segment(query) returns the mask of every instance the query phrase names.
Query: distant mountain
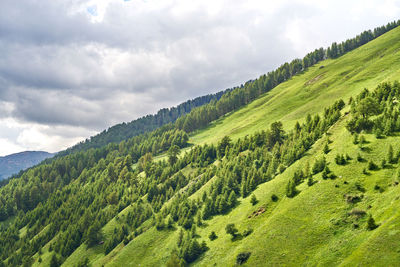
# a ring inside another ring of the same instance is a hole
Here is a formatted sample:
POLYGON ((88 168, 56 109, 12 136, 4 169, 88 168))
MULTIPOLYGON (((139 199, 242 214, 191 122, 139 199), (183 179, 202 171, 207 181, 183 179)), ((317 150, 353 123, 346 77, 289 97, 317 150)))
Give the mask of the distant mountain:
POLYGON ((39 163, 45 159, 53 156, 54 154, 43 151, 27 151, 0 157, 0 181, 7 178, 14 174, 16 174, 20 171, 26 169, 35 165, 39 163))
MULTIPOLYGON (((0 190, 0 266, 122 266, 126 265, 157 266, 272 266, 276 265, 369 266, 398 266, 400 261, 400 200, 400 154, 398 145, 400 130, 400 72, 400 32, 400 20, 324 49, 318 49, 301 59, 283 64, 279 68, 226 93, 220 99, 198 107, 153 131, 137 135, 118 144, 114 141, 97 149, 103 139, 87 143, 90 149, 82 146, 76 152, 55 158, 19 174, 19 178, 6 180, 0 190), (180 151, 190 142, 191 147, 180 151)), ((114 140, 117 127, 103 135, 104 140, 114 140)))

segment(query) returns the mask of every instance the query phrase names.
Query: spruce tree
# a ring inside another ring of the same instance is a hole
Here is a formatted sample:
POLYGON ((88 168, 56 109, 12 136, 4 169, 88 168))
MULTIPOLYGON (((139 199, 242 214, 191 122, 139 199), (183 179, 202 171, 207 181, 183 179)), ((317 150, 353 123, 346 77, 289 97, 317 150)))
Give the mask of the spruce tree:
POLYGON ((231 208, 235 206, 237 201, 237 197, 234 191, 232 190, 230 194, 228 200, 228 204, 230 208, 231 206, 231 208))
POLYGON ((297 192, 296 188, 296 184, 294 180, 292 179, 290 179, 287 185, 286 190, 286 196, 290 198, 294 197, 295 196, 297 192))
POLYGON ((330 150, 328 144, 328 142, 326 142, 324 147, 323 150, 324 154, 328 154, 330 150))
POLYGON ((392 145, 390 145, 388 151, 387 160, 390 164, 394 163, 393 149, 392 145))
POLYGON ((214 231, 212 231, 209 236, 209 239, 212 241, 218 238, 218 237, 214 231))
POLYGON ((367 221, 367 229, 369 230, 373 230, 379 226, 375 223, 375 221, 372 216, 371 214, 370 214, 367 221))
POLYGON ((253 193, 250 200, 250 202, 253 206, 257 204, 258 202, 258 201, 255 195, 253 193))

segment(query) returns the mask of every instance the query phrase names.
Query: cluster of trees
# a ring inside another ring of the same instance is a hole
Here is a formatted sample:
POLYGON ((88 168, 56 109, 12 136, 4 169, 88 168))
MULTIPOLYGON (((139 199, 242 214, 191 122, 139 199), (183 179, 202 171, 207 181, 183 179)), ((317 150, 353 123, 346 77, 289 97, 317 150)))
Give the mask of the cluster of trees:
POLYGON ((400 25, 400 20, 394 21, 382 26, 375 28, 372 32, 371 30, 365 31, 358 35, 354 38, 348 39, 340 43, 339 44, 335 42, 331 44, 331 46, 327 48, 326 52, 327 58, 336 58, 363 45, 385 33, 390 30, 400 25))
MULTIPOLYGON (((338 101, 331 107, 326 109, 323 115, 308 116, 303 124, 297 123, 292 131, 285 132, 280 122, 273 123, 267 131, 262 131, 233 142, 229 137, 225 137, 216 145, 204 145, 195 147, 178 158, 173 152, 176 139, 184 132, 174 129, 154 134, 154 140, 167 140, 174 160, 154 161, 150 153, 143 149, 137 168, 132 168, 136 156, 133 147, 137 146, 136 140, 142 137, 135 137, 118 145, 110 144, 104 148, 91 150, 70 155, 32 169, 0 189, 2 200, 13 199, 10 203, 16 220, 11 228, 0 229, 1 260, 7 260, 8 264, 19 265, 32 260, 32 256, 51 240, 50 247, 59 263, 63 262, 75 249, 85 242, 89 245, 96 245, 103 240, 104 253, 109 253, 114 247, 122 242, 126 244, 153 224, 161 231, 166 228, 174 230, 174 225, 180 226, 187 232, 193 232, 193 227, 199 226, 213 215, 226 213, 236 205, 238 196, 247 197, 259 184, 271 179, 304 154, 327 130, 340 116, 340 111, 343 107, 343 101, 338 101), (34 184, 48 197, 39 201, 29 209, 18 202, 18 191, 30 190, 34 184), (118 218, 115 229, 105 241, 101 228, 113 218, 118 218), (212 177, 216 177, 209 189, 198 199, 190 199, 191 194, 209 181, 212 177), (28 227, 26 235, 20 238, 18 229, 28 227), (196 169, 194 173, 185 174, 181 171, 187 167, 196 169), (145 174, 145 179, 138 177, 142 170, 145 174), (59 180, 59 186, 47 187, 59 180), (117 214, 127 208, 124 217, 117 214), (218 158, 220 162, 218 168, 214 163, 218 158)), ((206 245, 200 244, 193 235, 186 234, 186 239, 178 250, 177 256, 186 262, 193 261, 206 250, 206 245)))
POLYGON ((123 123, 115 125, 92 137, 83 141, 68 149, 59 153, 59 156, 63 156, 80 151, 86 150, 92 148, 99 148, 107 145, 110 143, 119 143, 122 141, 147 132, 150 132, 164 125, 175 122, 176 119, 188 113, 195 108, 220 99, 222 95, 232 90, 233 89, 226 89, 226 90, 218 92, 214 94, 210 94, 192 99, 178 105, 176 107, 160 109, 156 114, 144 116, 128 123, 123 123))
MULTIPOLYGON (((358 134, 362 131, 371 132, 375 133, 377 138, 382 138, 383 135, 388 136, 396 132, 400 131, 399 104, 398 100, 400 97, 400 84, 397 80, 392 83, 386 82, 379 85, 377 87, 374 91, 371 92, 365 88, 355 99, 350 98, 352 118, 347 125, 347 129, 354 134, 358 134)), ((358 135, 355 135, 354 143, 358 143, 358 135)))
MULTIPOLYGON (((208 151, 213 146, 207 145, 196 147, 180 159, 181 167, 196 162, 200 157, 210 166, 215 166, 211 163, 217 159, 221 161, 217 169, 210 174, 216 176, 209 189, 203 193, 201 198, 195 200, 177 199, 170 204, 168 210, 174 220, 185 228, 190 229, 195 222, 194 218, 201 218, 196 221, 209 219, 214 215, 226 213, 237 204, 238 196, 247 197, 259 184, 270 180, 292 163, 303 156, 306 151, 340 118, 340 111, 344 105, 344 101, 340 100, 325 110, 323 119, 318 115, 308 117, 302 125, 298 123, 293 130, 288 133, 284 132, 281 122, 272 123, 268 131, 259 132, 233 142, 227 137, 222 139, 217 145, 211 161, 203 156, 204 151, 208 151)), ((321 172, 325 169, 326 161, 316 162, 312 168, 315 173, 321 172)), ((294 186, 298 185, 306 176, 301 173, 294 180, 294 186)), ((203 179, 203 185, 209 179, 203 179)), ((206 167, 204 164, 199 166, 206 167)), ((216 167, 208 167, 213 169, 216 167)))
POLYGON ((204 127, 210 122, 249 103, 264 93, 269 91, 281 83, 289 79, 293 76, 327 58, 336 58, 374 39, 400 25, 400 19, 376 28, 372 31, 365 31, 355 37, 338 44, 335 41, 331 46, 326 49, 322 48, 316 49, 312 52, 308 53, 303 59, 295 59, 288 63, 283 64, 275 70, 261 76, 257 79, 249 81, 239 87, 230 88, 220 92, 196 98, 185 102, 177 106, 177 107, 162 109, 156 114, 143 117, 129 123, 124 123, 116 125, 91 138, 84 141, 65 151, 58 154, 62 156, 91 148, 98 148, 106 145, 110 143, 118 143, 122 141, 141 134, 152 131, 166 124, 173 124, 176 128, 184 130, 188 133, 204 127))
POLYGON ((189 113, 176 120, 176 127, 189 133, 204 127, 216 119, 249 103, 264 93, 269 91, 278 85, 311 66, 327 58, 336 58, 378 37, 384 33, 400 25, 400 20, 398 20, 377 28, 372 31, 365 31, 354 38, 345 41, 339 44, 333 43, 328 49, 320 48, 309 53, 302 59, 295 59, 289 63, 285 63, 273 71, 261 76, 257 79, 250 81, 239 87, 227 92, 217 101, 212 101, 208 104, 194 109, 189 113))
MULTIPOLYGON (((154 225, 161 231, 167 227, 174 230, 174 225, 182 226, 186 233, 178 247, 177 258, 186 262, 192 262, 207 249, 205 244, 200 244, 196 239, 195 228, 214 215, 226 213, 237 204, 238 197, 247 197, 261 183, 271 180, 302 156, 340 117, 344 102, 338 100, 321 115, 308 115, 303 124, 297 123, 292 131, 285 132, 280 122, 271 123, 270 129, 233 141, 227 136, 216 145, 197 146, 178 158, 178 148, 186 147, 188 139, 187 133, 206 125, 213 120, 248 103, 260 95, 309 66, 323 59, 323 50, 319 49, 307 55, 307 59, 297 60, 284 64, 276 70, 212 99, 210 103, 193 109, 186 115, 181 117, 173 124, 168 124, 156 130, 133 137, 118 144, 112 143, 102 147, 58 157, 22 173, 18 179, 10 179, 0 190, 0 222, 14 217, 10 227, 0 227, 0 260, 12 266, 31 264, 33 255, 40 251, 49 241, 54 260, 59 264, 83 243, 94 246, 104 239, 102 229, 112 218, 116 218, 116 228, 103 244, 105 254, 122 242, 126 244, 133 238, 154 225), (189 197, 213 177, 214 181, 201 197, 194 199, 189 197), (169 151, 169 160, 154 161, 152 155, 163 151, 169 151), (185 167, 196 168, 195 172, 183 172, 185 167), (19 230, 26 226, 26 233, 20 235, 19 230), (124 216, 116 216, 125 209, 124 216), (213 164, 218 159, 220 164, 213 164), (132 166, 137 162, 137 168, 132 166)), ((379 125, 389 125, 387 134, 400 130, 398 101, 400 94, 399 82, 382 84, 373 92, 365 91, 351 102, 353 119, 348 128, 354 132, 371 129, 377 129, 379 125)), ((329 172, 326 163, 314 163, 312 173, 329 172)), ((297 173, 290 187, 295 192, 297 183, 309 175, 297 173)))

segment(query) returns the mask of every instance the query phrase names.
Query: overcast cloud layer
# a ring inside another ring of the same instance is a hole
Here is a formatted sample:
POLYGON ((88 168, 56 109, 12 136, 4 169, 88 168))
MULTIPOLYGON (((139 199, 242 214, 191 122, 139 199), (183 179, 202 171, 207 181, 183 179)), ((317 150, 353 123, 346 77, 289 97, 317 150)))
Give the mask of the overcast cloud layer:
POLYGON ((121 0, 0 0, 0 155, 27 150, 43 150, 54 152, 63 149, 112 125, 124 121, 129 121, 146 114, 156 112, 159 108, 175 105, 188 99, 232 87, 259 76, 296 57, 301 57, 315 48, 352 37, 360 32, 400 18, 400 1, 308 1, 304 0, 292 1, 213 1, 121 0))

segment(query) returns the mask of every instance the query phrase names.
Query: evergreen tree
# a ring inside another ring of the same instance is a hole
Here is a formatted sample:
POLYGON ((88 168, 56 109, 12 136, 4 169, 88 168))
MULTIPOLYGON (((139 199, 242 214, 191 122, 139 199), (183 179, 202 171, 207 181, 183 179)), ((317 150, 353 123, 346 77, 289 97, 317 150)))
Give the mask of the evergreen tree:
POLYGON ((212 241, 218 238, 218 237, 214 231, 212 231, 209 236, 209 239, 212 241))
POLYGON ((290 198, 294 197, 297 194, 296 185, 295 181, 291 178, 288 183, 286 187, 286 196, 290 198))
POLYGON ((258 202, 258 201, 255 195, 253 193, 250 200, 250 202, 253 206, 257 204, 258 202))
POLYGON ((174 145, 170 147, 168 151, 168 159, 171 166, 175 164, 178 159, 178 156, 180 152, 180 148, 176 145, 174 145))
POLYGON ((394 154, 392 145, 390 145, 388 151, 387 157, 387 161, 391 164, 395 163, 393 154, 394 154))
POLYGON ((97 222, 94 223, 94 224, 89 227, 87 236, 88 246, 92 246, 96 244, 100 241, 100 232, 99 234, 100 228, 100 224, 97 222))
POLYGON ((231 208, 235 206, 237 202, 237 197, 234 191, 232 190, 230 194, 228 200, 228 204, 230 208, 231 206, 231 208))
POLYGON ((329 147, 328 142, 326 142, 324 147, 323 150, 324 154, 328 154, 330 150, 329 147))
POLYGON ((307 184, 308 186, 312 186, 314 183, 312 176, 309 176, 308 181, 307 179, 307 184))
POLYGON ((166 265, 168 267, 184 267, 185 265, 184 261, 180 258, 179 257, 176 251, 174 250, 171 255, 171 256, 167 262, 166 265))
POLYGON ((50 261, 50 267, 56 267, 60 266, 60 264, 57 256, 54 252, 53 254, 50 261))
POLYGON ((367 222, 367 229, 369 230, 373 230, 379 226, 375 223, 375 221, 372 216, 371 213, 368 217, 367 222))
POLYGON ((227 224, 225 228, 226 233, 231 235, 232 237, 232 239, 236 238, 238 234, 238 230, 236 229, 235 224, 231 223, 232 224, 227 224))

